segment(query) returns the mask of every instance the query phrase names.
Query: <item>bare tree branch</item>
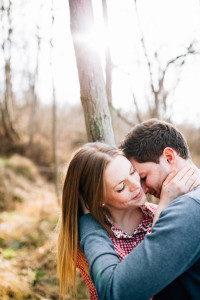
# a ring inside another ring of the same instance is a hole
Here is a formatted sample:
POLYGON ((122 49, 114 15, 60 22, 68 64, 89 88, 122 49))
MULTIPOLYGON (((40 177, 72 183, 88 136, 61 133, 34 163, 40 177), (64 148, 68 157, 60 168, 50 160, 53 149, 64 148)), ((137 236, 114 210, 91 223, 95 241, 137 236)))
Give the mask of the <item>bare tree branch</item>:
POLYGON ((191 43, 187 49, 187 52, 183 54, 177 56, 168 62, 164 70, 163 69, 163 74, 160 81, 160 90, 163 86, 163 84, 166 73, 169 67, 177 61, 181 59, 181 58, 184 59, 184 60, 180 62, 180 65, 183 65, 185 63, 185 59, 186 59, 188 55, 193 54, 200 54, 200 51, 195 51, 193 48, 193 43, 191 43))
POLYGON ((50 46, 50 65, 51 69, 52 85, 52 145, 53 153, 54 173, 54 180, 57 197, 58 202, 60 205, 61 201, 61 191, 59 183, 59 166, 57 141, 57 107, 56 94, 54 78, 53 65, 53 36, 54 16, 54 0, 52 0, 51 3, 51 37, 49 42, 50 46))
POLYGON ((154 96, 154 105, 153 110, 148 100, 149 111, 151 116, 152 117, 157 117, 159 109, 158 93, 157 92, 155 89, 153 81, 153 75, 151 62, 148 55, 144 39, 144 36, 141 27, 139 15, 137 5, 137 0, 135 0, 135 4, 136 16, 138 25, 138 29, 141 37, 140 39, 144 54, 149 72, 150 85, 152 93, 154 96))
POLYGON ((148 56, 146 47, 144 39, 144 37, 141 27, 138 11, 137 4, 137 0, 135 0, 135 7, 137 20, 139 33, 140 33, 141 38, 140 40, 144 51, 144 55, 146 59, 148 68, 149 69, 150 81, 151 88, 153 93, 155 93, 155 87, 154 89, 153 79, 152 68, 150 60, 148 56))
POLYGON ((131 122, 128 120, 127 119, 125 116, 120 113, 120 111, 115 108, 116 107, 111 106, 112 111, 116 114, 118 118, 120 118, 123 122, 132 127, 135 126, 135 123, 131 122))
POLYGON ((110 46, 108 36, 108 29, 109 31, 108 24, 108 15, 107 4, 107 0, 102 0, 102 4, 104 21, 104 25, 106 33, 106 47, 105 51, 106 57, 106 90, 107 94, 108 102, 112 104, 112 93, 111 89, 112 81, 112 66, 111 57, 110 46))

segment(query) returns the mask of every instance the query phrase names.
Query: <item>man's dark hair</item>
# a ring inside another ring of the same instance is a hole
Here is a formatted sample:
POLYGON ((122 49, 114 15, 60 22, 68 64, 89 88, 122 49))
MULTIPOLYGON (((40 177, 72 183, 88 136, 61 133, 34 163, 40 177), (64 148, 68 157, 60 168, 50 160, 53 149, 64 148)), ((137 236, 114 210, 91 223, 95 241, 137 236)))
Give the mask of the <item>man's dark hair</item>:
POLYGON ((151 119, 137 125, 129 132, 120 146, 124 153, 127 158, 134 158, 138 163, 147 162, 152 162, 159 163, 160 156, 162 155, 163 151, 166 147, 169 147, 176 151, 179 156, 185 159, 190 158, 190 154, 188 146, 186 141, 183 135, 176 127, 169 123, 155 119, 151 119))

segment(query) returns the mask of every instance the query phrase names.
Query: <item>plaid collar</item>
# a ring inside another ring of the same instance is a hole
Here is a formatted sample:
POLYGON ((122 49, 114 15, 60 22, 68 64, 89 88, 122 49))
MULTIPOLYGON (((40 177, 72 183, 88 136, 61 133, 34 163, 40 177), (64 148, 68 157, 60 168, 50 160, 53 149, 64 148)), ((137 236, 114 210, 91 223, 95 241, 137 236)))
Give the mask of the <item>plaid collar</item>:
POLYGON ((110 223, 112 232, 116 238, 132 238, 137 234, 144 232, 147 232, 152 225, 153 217, 154 215, 152 209, 145 204, 145 205, 141 207, 142 211, 144 215, 144 219, 134 231, 131 235, 125 232, 119 228, 112 224, 111 220, 106 216, 107 221, 110 223))

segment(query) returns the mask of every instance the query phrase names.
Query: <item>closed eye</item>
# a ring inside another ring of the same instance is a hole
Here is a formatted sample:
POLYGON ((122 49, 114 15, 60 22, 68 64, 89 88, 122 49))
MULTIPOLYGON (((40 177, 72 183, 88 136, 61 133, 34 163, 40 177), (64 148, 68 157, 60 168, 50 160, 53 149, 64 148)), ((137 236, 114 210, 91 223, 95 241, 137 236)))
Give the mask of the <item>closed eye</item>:
POLYGON ((132 169, 130 173, 130 175, 132 175, 137 171, 134 169, 132 169))
POLYGON ((117 190, 118 193, 122 192, 124 190, 125 186, 124 182, 123 184, 122 182, 123 186, 120 190, 117 190))

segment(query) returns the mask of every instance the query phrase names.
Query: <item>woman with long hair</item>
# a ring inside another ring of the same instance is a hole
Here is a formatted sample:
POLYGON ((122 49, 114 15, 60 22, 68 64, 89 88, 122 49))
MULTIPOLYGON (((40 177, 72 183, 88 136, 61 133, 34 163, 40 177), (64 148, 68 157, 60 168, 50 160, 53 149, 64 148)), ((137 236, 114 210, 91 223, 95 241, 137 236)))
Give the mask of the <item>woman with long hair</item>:
MULTIPOLYGON (((74 292, 76 297, 76 269, 78 267, 86 283, 90 293, 90 299, 98 299, 96 291, 89 275, 89 268, 85 257, 79 245, 78 228, 78 220, 84 212, 84 207, 89 210, 93 216, 107 231, 121 260, 143 240, 146 234, 152 226, 154 215, 156 211, 156 205, 146 202, 146 197, 141 187, 140 178, 128 159, 127 160, 121 151, 111 146, 101 143, 88 143, 78 150, 73 156, 69 164, 63 188, 61 216, 59 227, 57 263, 58 273, 60 284, 60 293, 64 299, 67 292, 74 292)), ((172 189, 174 198, 183 192, 169 185, 173 174, 161 195, 166 204, 173 199, 168 189, 172 189)), ((191 184, 186 188, 191 189, 191 184)))

